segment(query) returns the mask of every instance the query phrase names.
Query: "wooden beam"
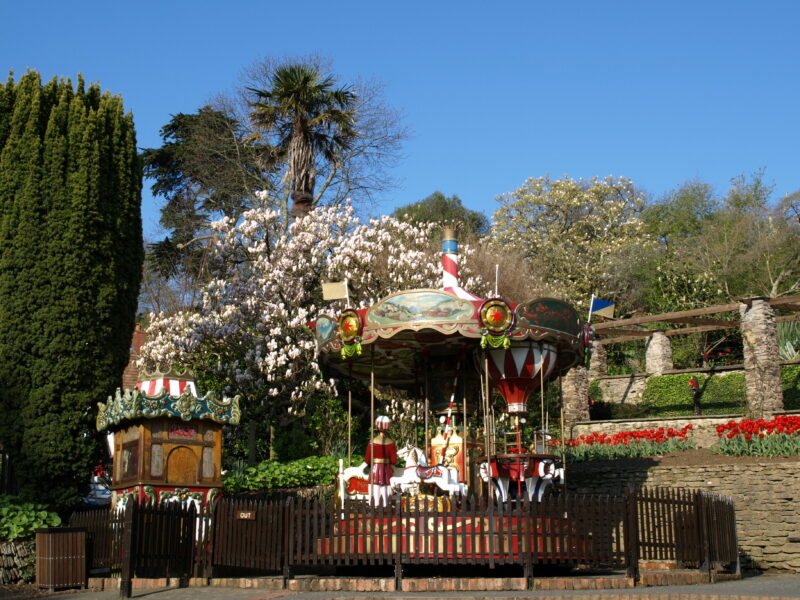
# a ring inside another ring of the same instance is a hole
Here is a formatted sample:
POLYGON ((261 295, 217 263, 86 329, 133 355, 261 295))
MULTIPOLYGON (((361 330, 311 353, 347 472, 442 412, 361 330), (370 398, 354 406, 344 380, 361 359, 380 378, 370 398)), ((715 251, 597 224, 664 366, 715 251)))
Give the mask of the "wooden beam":
POLYGON ((774 303, 770 305, 776 309, 782 310, 793 311, 800 311, 800 303, 774 303))
POLYGON ((612 338, 602 339, 598 340, 598 345, 605 345, 630 341, 640 340, 646 337, 649 337, 649 335, 641 335, 637 336, 624 336, 612 338))
MULTIPOLYGON (((768 300, 769 306, 774 306, 782 304, 788 304, 793 305, 800 304, 800 295, 793 296, 778 297, 768 300)), ((796 309, 787 309, 790 310, 798 310, 796 309)))
POLYGON ((792 315, 780 316, 776 317, 776 322, 780 323, 783 322, 800 321, 800 313, 799 313, 792 315))
POLYGON ((652 330, 640 329, 626 329, 607 329, 597 332, 599 336, 600 335, 610 336, 615 335, 628 335, 639 336, 644 335, 648 336, 652 334, 652 330))
POLYGON ((740 324, 738 321, 729 321, 727 325, 711 325, 683 328, 678 328, 665 331, 665 335, 670 337, 680 335, 684 335, 688 334, 738 328, 740 324))
POLYGON ((712 325, 727 326, 733 321, 721 319, 698 317, 680 317, 678 318, 669 319, 668 322, 673 323, 685 323, 695 325, 712 325))
POLYGON ((596 332, 605 329, 612 329, 617 327, 662 321, 667 322, 675 318, 699 316, 724 312, 738 311, 740 303, 730 303, 732 304, 717 305, 703 308, 684 311, 679 311, 654 315, 631 318, 592 324, 596 332))

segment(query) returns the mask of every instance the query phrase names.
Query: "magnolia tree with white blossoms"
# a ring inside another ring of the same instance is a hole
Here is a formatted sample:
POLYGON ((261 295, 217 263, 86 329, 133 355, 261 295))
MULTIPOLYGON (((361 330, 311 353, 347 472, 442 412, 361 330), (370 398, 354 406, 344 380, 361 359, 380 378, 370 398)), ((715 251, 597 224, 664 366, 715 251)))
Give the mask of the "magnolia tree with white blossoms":
POLYGON ((541 177, 530 179, 516 191, 500 198, 501 207, 494 214, 491 236, 496 244, 516 248, 532 261, 556 294, 581 307, 587 307, 592 293, 613 298, 620 291, 616 274, 628 260, 646 251, 654 243, 638 216, 646 201, 629 179, 611 177, 573 180, 567 177, 557 180, 541 177))
MULTIPOLYGON (((147 367, 190 366, 224 385, 225 394, 242 394, 245 419, 249 410, 264 410, 273 417, 284 411, 300 413, 309 392, 334 393, 332 382, 322 379, 311 324, 319 314, 337 315, 344 307, 344 301, 322 302, 321 282, 348 279, 352 304, 363 308, 391 293, 405 289, 441 287, 440 249, 436 247, 435 224, 413 224, 386 216, 360 224, 349 202, 342 206, 320 207, 285 228, 278 213, 267 208, 247 211, 238 223, 226 218, 212 225, 210 268, 212 275, 203 290, 201 304, 194 310, 168 314, 152 314, 139 365, 147 367)), ((487 292, 489 287, 465 265, 461 269, 463 286, 479 294, 487 292)), ((471 249, 462 245, 462 255, 470 256, 471 249)))

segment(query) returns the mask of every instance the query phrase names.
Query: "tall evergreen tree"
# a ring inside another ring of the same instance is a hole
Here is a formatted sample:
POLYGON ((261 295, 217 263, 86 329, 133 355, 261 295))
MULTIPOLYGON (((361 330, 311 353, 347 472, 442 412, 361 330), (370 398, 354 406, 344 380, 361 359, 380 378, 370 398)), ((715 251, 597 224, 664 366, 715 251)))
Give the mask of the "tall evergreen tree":
POLYGON ((0 352, 0 402, 5 418, 0 428, 0 441, 15 465, 20 494, 63 507, 75 502, 88 482, 90 469, 102 454, 94 426, 96 402, 104 399, 120 385, 134 323, 142 260, 141 179, 132 116, 124 113, 122 101, 79 79, 76 90, 70 80, 53 80, 43 86, 38 73, 30 72, 0 88, 0 352))

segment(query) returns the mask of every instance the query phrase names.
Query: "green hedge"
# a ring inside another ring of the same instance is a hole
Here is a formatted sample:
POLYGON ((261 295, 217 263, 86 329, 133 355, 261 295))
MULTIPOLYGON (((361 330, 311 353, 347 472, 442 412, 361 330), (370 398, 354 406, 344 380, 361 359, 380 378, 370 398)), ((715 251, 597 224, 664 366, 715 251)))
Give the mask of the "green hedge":
POLYGON ((683 416, 693 414, 693 395, 689 382, 693 377, 697 378, 702 393, 700 400, 703 415, 741 413, 746 411, 746 400, 744 384, 744 374, 740 372, 726 374, 682 374, 655 376, 649 378, 642 399, 642 408, 646 408, 647 416, 656 417, 683 416))
POLYGON ((784 402, 784 406, 786 410, 800 410, 800 365, 783 365, 781 374, 784 402))

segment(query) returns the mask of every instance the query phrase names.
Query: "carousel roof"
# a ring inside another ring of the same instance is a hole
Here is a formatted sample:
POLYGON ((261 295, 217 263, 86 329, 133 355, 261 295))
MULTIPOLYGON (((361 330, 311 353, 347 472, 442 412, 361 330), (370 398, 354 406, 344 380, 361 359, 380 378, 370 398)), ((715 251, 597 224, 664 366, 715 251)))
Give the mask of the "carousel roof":
MULTIPOLYGON (((498 299, 485 301, 465 292, 470 297, 462 297, 453 290, 419 289, 392 294, 368 308, 349 312, 357 314, 360 321, 359 352, 342 352, 344 346, 340 322, 343 317, 321 316, 315 323, 317 344, 327 364, 344 374, 359 378, 368 378, 373 371, 378 382, 400 385, 411 384, 419 380, 419 368, 422 363, 440 360, 453 363, 465 358, 472 362, 474 353, 481 348, 481 342, 487 332, 480 310, 489 302, 498 302, 498 299)), ((520 304, 504 303, 514 315, 505 336, 516 345, 525 341, 546 342, 556 346, 558 354, 556 369, 561 372, 571 367, 581 359, 584 346, 583 327, 576 312, 568 303, 552 298, 539 298, 520 304)))

